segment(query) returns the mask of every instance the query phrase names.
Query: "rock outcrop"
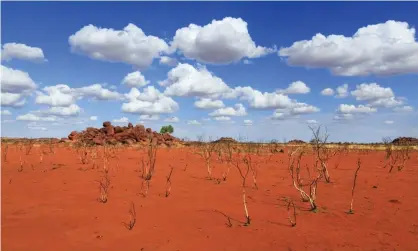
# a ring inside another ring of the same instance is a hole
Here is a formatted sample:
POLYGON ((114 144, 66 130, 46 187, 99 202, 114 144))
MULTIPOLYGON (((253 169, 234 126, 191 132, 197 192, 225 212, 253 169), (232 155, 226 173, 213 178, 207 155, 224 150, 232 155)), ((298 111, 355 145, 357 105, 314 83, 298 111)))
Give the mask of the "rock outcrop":
POLYGON ((133 124, 129 122, 128 126, 113 126, 110 121, 103 122, 103 128, 98 129, 98 128, 89 127, 85 130, 80 132, 73 131, 68 135, 68 139, 74 142, 81 142, 93 145, 116 144, 120 143, 127 144, 133 144, 139 142, 147 142, 151 140, 159 145, 165 145, 170 146, 177 142, 181 142, 179 139, 167 133, 163 134, 158 133, 150 128, 146 128, 142 125, 137 125, 133 126, 133 124))
POLYGON ((407 137, 401 137, 394 139, 392 142, 392 144, 397 145, 418 145, 418 140, 417 138, 407 137))

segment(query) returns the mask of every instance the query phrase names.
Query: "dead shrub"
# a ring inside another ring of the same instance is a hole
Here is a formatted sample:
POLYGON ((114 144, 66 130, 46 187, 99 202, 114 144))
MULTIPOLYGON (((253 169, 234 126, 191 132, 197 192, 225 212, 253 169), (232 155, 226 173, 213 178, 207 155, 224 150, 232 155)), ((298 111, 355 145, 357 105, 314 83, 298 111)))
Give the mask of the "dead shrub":
POLYGON ((319 162, 319 168, 318 170, 323 173, 322 174, 324 178, 327 183, 330 183, 331 179, 328 170, 328 162, 330 158, 334 155, 334 151, 330 148, 327 146, 327 142, 329 135, 326 130, 326 128, 324 133, 321 133, 321 126, 319 126, 315 129, 314 127, 309 126, 310 130, 312 131, 313 137, 311 141, 311 144, 316 158, 316 162, 319 162))
POLYGON ((355 172, 353 183, 352 190, 352 196, 350 206, 349 212, 347 213, 352 214, 354 213, 353 208, 354 197, 354 193, 356 185, 356 183, 358 172, 359 171, 361 166, 361 162, 360 157, 357 161, 357 168, 355 172))
POLYGON ((99 202, 104 203, 106 203, 108 200, 108 195, 110 184, 110 180, 108 174, 109 173, 104 173, 104 174, 99 182, 100 197, 98 198, 99 202))
POLYGON ((149 188, 149 184, 155 171, 155 167, 157 156, 157 150, 158 146, 156 141, 150 138, 149 142, 147 146, 146 159, 142 158, 142 173, 141 178, 142 176, 143 181, 141 189, 141 194, 145 197, 147 196, 149 188))
POLYGON ((170 164, 170 171, 168 175, 167 177, 166 175, 166 188, 165 197, 168 197, 170 195, 171 191, 171 186, 172 182, 171 181, 171 177, 174 169, 170 164))
POLYGON ((130 208, 128 212, 130 217, 130 219, 128 223, 123 222, 124 226, 129 230, 132 230, 134 228, 136 221, 136 214, 135 205, 131 200, 130 208))
POLYGON ((245 155, 243 158, 240 157, 235 160, 234 164, 238 171, 242 179, 242 185, 241 183, 242 189, 242 196, 244 208, 245 215, 246 221, 244 225, 246 226, 250 225, 251 221, 248 211, 246 199, 246 180, 248 175, 250 171, 250 166, 246 164, 244 168, 241 164, 241 162, 245 159, 245 155))
POLYGON ((295 227, 296 225, 296 208, 293 201, 290 199, 288 202, 287 206, 288 218, 290 223, 292 227, 295 227), (293 213, 291 212, 292 210, 293 208, 293 213))

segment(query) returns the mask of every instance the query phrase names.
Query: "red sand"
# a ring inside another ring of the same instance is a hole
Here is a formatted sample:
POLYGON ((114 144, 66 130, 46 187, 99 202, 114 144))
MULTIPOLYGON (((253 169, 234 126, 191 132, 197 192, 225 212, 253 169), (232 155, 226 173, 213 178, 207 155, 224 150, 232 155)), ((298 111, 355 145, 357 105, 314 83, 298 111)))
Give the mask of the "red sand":
MULTIPOLYGON (((267 163, 260 166, 257 182, 260 190, 248 188, 248 207, 252 222, 250 226, 243 226, 239 221, 245 221, 238 170, 232 168, 227 182, 219 184, 205 179, 206 171, 202 160, 189 149, 159 149, 155 175, 152 179, 148 197, 139 196, 141 184, 139 163, 143 154, 134 149, 119 150, 118 157, 111 160, 110 169, 111 188, 108 202, 104 204, 97 201, 99 195, 98 182, 102 169, 90 169, 92 164, 82 165, 75 151, 60 146, 55 155, 44 155, 43 164, 39 163, 40 147, 35 147, 28 157, 23 151, 24 171, 18 172, 20 152, 15 145, 8 149, 7 163, 2 158, 2 250, 22 250, 41 251, 52 250, 67 251, 122 250, 126 251, 153 250, 217 250, 261 251, 270 250, 418 250, 418 154, 414 153, 403 171, 390 173, 382 167, 384 152, 373 152, 367 155, 360 155, 363 163, 358 176, 354 205, 354 214, 348 215, 353 179, 358 153, 336 156, 330 162, 330 173, 333 183, 327 184, 321 182, 318 186, 317 200, 319 213, 308 212, 309 204, 300 201, 300 196, 292 185, 287 168, 287 154, 277 154, 267 163), (297 213, 297 227, 291 228, 288 220, 284 197, 289 197, 296 201, 297 213), (137 222, 132 231, 127 230, 122 223, 129 221, 128 209, 131 201, 136 204, 137 222), (166 177, 171 165, 175 167, 172 177, 172 193, 168 198, 164 197, 166 177), (224 214, 232 218, 232 227, 226 227, 227 218, 224 214), (338 168, 333 167, 339 161, 338 168)), ((220 177, 226 165, 215 163, 214 177, 220 177)), ((312 156, 307 156, 304 162, 312 165, 312 156)), ((246 184, 253 186, 250 176, 246 184)))

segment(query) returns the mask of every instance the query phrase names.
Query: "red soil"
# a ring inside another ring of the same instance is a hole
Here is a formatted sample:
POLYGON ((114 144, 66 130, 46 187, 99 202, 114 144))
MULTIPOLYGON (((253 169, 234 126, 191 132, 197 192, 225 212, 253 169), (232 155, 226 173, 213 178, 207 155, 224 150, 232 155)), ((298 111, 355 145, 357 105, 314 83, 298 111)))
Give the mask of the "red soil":
MULTIPOLYGON (((241 194, 240 177, 236 169, 232 169, 227 181, 219 184, 205 179, 206 169, 202 160, 189 149, 159 149, 155 175, 151 181, 148 197, 138 195, 141 188, 139 169, 142 153, 132 148, 119 150, 117 158, 111 159, 109 172, 111 181, 108 203, 104 204, 97 201, 99 195, 98 182, 102 169, 90 169, 93 164, 81 164, 75 151, 61 145, 54 155, 44 155, 43 163, 39 163, 40 147, 34 147, 29 156, 15 146, 9 147, 7 161, 2 160, 2 250, 24 250, 39 251, 52 250, 67 251, 122 250, 126 251, 153 250, 238 250, 242 251, 291 250, 417 250, 418 244, 418 154, 414 153, 404 169, 390 173, 383 166, 384 152, 377 152, 361 155, 362 165, 358 175, 354 204, 354 214, 347 214, 351 198, 351 191, 358 153, 336 156, 330 162, 330 173, 333 183, 327 184, 321 182, 318 186, 317 202, 320 210, 316 213, 308 211, 309 204, 300 201, 300 196, 292 185, 287 168, 287 154, 277 154, 270 160, 260 166, 257 182, 260 190, 247 188, 248 209, 252 220, 251 226, 243 226, 241 222, 245 220, 241 194), (288 220, 284 197, 290 197, 295 201, 297 213, 297 226, 292 228, 288 220), (127 230, 122 223, 129 221, 130 200, 136 204, 137 222, 132 231, 127 230), (165 198, 166 177, 170 169, 169 164, 174 167, 171 196, 165 198), (24 163, 24 171, 18 172, 20 154, 24 163), (232 227, 225 226, 228 221, 226 215, 231 218, 232 227)), ((220 177, 225 168, 224 164, 216 163, 213 172, 213 177, 220 177)), ((312 156, 307 156, 303 162, 312 166, 312 156)), ((246 184, 253 186, 250 175, 246 184)), ((308 176, 303 169, 302 176, 308 176)))

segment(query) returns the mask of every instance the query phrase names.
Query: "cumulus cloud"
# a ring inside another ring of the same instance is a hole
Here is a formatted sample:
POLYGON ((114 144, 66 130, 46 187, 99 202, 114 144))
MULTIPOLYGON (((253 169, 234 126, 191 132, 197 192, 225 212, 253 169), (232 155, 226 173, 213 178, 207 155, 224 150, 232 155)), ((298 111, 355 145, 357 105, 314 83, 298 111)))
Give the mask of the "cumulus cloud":
POLYGON ((142 92, 135 88, 132 88, 128 94, 124 94, 128 102, 122 104, 122 111, 128 113, 138 113, 148 115, 170 113, 172 113, 178 110, 179 108, 178 104, 171 98, 166 96, 158 90, 153 86, 149 86, 146 88, 144 88, 143 92, 142 92))
POLYGON ((318 124, 318 121, 314 120, 306 120, 306 123, 311 124, 318 124))
POLYGON ((312 113, 319 112, 320 110, 319 108, 305 103, 301 103, 297 102, 298 103, 294 103, 289 110, 289 113, 293 115, 307 114, 312 113))
POLYGON ((147 85, 151 82, 145 79, 145 78, 140 71, 136 71, 126 75, 122 81, 122 85, 123 84, 129 87, 142 87, 147 85))
POLYGON ((119 119, 116 119, 112 120, 112 122, 117 123, 128 123, 129 121, 127 117, 123 117, 119 119))
POLYGON ((71 106, 65 107, 52 107, 47 110, 41 112, 44 114, 66 117, 71 116, 77 116, 81 112, 81 108, 78 105, 74 104, 69 105, 71 106))
POLYGON ((1 106, 6 107, 12 107, 16 108, 21 107, 26 103, 25 95, 24 94, 8 93, 1 92, 1 106))
POLYGON ((326 88, 321 91, 321 95, 326 96, 333 96, 334 94, 334 90, 330 88, 326 88))
POLYGON ((306 94, 310 92, 310 88, 303 82, 301 81, 297 81, 292 83, 291 83, 288 88, 284 89, 280 89, 276 91, 279 93, 288 94, 306 94))
POLYGON ((6 115, 12 115, 12 113, 8 110, 1 110, 1 115, 6 116, 4 115, 8 116, 6 115))
POLYGON ((16 120, 23 121, 43 121, 47 122, 56 121, 56 118, 51 116, 39 116, 35 114, 31 113, 26 114, 17 116, 16 120))
POLYGON ((222 116, 246 116, 247 114, 245 107, 241 104, 237 104, 233 107, 230 107, 220 108, 210 113, 209 112, 209 116, 217 117, 222 116))
POLYGON ((40 62, 47 61, 45 57, 42 49, 37 47, 32 47, 24 44, 16 43, 7 43, 2 46, 3 47, 1 51, 1 60, 10 61, 8 60, 17 59, 31 61, 36 62, 40 62))
POLYGON ((328 68, 333 74, 345 76, 386 75, 416 73, 418 72, 418 43, 415 38, 415 28, 404 22, 389 20, 389 21, 360 28, 352 37, 346 37, 342 35, 332 35, 326 36, 319 33, 313 36, 311 40, 303 40, 295 42, 289 47, 282 48, 278 51, 280 56, 287 58, 288 64, 295 66, 302 66, 310 68, 328 68))
POLYGON ((232 119, 230 117, 226 116, 221 116, 213 118, 217 121, 229 121, 232 119))
POLYGON ((180 121, 181 120, 177 117, 171 117, 167 118, 164 120, 165 122, 176 123, 180 121))
POLYGON ((143 114, 145 115, 140 115, 139 119, 142 120, 152 121, 159 120, 159 116, 157 115, 153 115, 143 114))
POLYGON ((172 42, 171 43, 171 50, 179 50, 186 58, 195 59, 201 62, 216 64, 226 64, 238 61, 244 58, 257 58, 273 52, 276 50, 260 46, 257 46, 250 36, 246 22, 240 18, 225 17, 223 20, 214 20, 210 23, 204 26, 200 26, 195 24, 191 24, 187 27, 182 28, 177 30, 172 42))
POLYGON ((196 68, 189 64, 183 64, 179 63, 175 68, 171 69, 167 75, 167 79, 160 82, 160 86, 165 86, 166 88, 164 93, 169 96, 183 96, 214 97, 219 96, 231 90, 220 78, 215 76, 204 67, 196 68))
POLYGON ((159 63, 163 65, 174 66, 175 66, 179 63, 178 62, 175 58, 173 58, 166 56, 161 56, 159 63))
POLYGON ((250 107, 258 109, 268 109, 283 108, 287 108, 291 106, 293 102, 289 97, 283 94, 279 93, 271 93, 265 92, 263 93, 250 87, 236 87, 233 92, 235 96, 239 96, 241 100, 245 100, 249 103, 250 107))
POLYGON ((43 91, 46 93, 38 92, 34 102, 37 104, 43 104, 51 106, 69 106, 75 102, 76 100, 72 92, 72 90, 69 86, 62 84, 57 84, 59 85, 43 87, 43 91))
POLYGON ((98 117, 99 116, 91 116, 90 119, 92 121, 97 121, 98 117))
POLYGON ((353 117, 353 114, 349 113, 341 113, 343 114, 338 114, 333 117, 333 120, 340 121, 344 121, 353 119, 354 115, 353 117))
POLYGON ((187 123, 187 124, 192 125, 201 125, 201 123, 199 121, 195 120, 189 120, 187 123))
POLYGON ((396 112, 412 112, 414 110, 412 106, 403 106, 401 107, 395 107, 393 110, 396 112))
POLYGON ((341 104, 337 110, 338 112, 343 113, 359 113, 368 114, 373 113, 377 111, 377 109, 372 107, 362 105, 354 106, 356 105, 341 104))
POLYGON ((390 125, 390 124, 394 124, 394 121, 390 120, 386 120, 385 122, 384 120, 384 123, 390 125))
POLYGON ((337 87, 336 90, 336 97, 339 98, 343 98, 348 96, 349 95, 348 88, 348 84, 344 84, 342 85, 337 87))
POLYGON ((243 122, 245 126, 252 126, 253 125, 253 121, 251 120, 244 120, 243 122))
POLYGON ((38 126, 27 126, 28 129, 33 130, 47 131, 47 128, 46 127, 38 126))
POLYGON ((93 59, 112 62, 121 62, 139 67, 140 68, 145 68, 151 65, 154 59, 159 57, 161 53, 167 50, 168 46, 166 42, 158 37, 145 34, 142 29, 133 24, 129 23, 123 30, 116 30, 109 28, 105 28, 97 27, 91 24, 84 27, 69 37, 69 43, 73 52, 84 54, 93 59))
POLYGON ((382 87, 375 83, 362 83, 364 84, 357 85, 355 90, 351 92, 351 95, 355 97, 359 101, 367 101, 370 106, 379 107, 393 107, 398 106, 403 104, 403 101, 395 98, 395 95, 390 87, 382 87))
POLYGON ((8 93, 21 93, 27 91, 33 91, 37 87, 35 83, 31 78, 28 73, 27 73, 23 71, 10 68, 0 65, 1 69, 1 92, 8 93))
POLYGON ((101 84, 95 84, 87 86, 78 88, 74 88, 73 91, 74 92, 76 96, 92 98, 98 100, 118 100, 122 98, 121 94, 115 91, 110 91, 109 89, 103 88, 101 84))
POLYGON ((222 100, 214 100, 207 98, 202 98, 194 103, 194 106, 200 109, 216 109, 220 108, 225 107, 225 106, 222 100))

